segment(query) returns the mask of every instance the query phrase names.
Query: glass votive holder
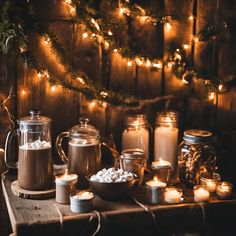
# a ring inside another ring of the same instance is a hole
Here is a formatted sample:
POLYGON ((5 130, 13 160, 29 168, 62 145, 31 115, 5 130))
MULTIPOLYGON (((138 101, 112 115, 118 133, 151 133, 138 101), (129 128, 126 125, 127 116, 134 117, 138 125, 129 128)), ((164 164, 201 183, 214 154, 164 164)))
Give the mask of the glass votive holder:
POLYGON ((221 177, 218 173, 213 173, 213 175, 212 176, 208 174, 204 174, 201 176, 200 181, 201 185, 203 185, 207 187, 210 193, 210 194, 214 194, 216 193, 216 189, 217 185, 220 181, 221 177))
POLYGON ((74 195, 70 196, 70 207, 72 212, 77 213, 84 213, 91 212, 93 208, 93 203, 94 195, 92 192, 85 190, 81 190, 83 191, 77 191, 74 195))
POLYGON ((216 188, 217 197, 220 199, 228 199, 230 198, 232 194, 233 186, 231 183, 227 182, 222 182, 218 183, 218 184, 216 188))
POLYGON ((210 193, 208 189, 205 185, 197 185, 196 186, 195 185, 193 190, 194 194, 194 201, 197 202, 208 202, 210 197, 210 193))
POLYGON ((57 176, 56 177, 55 181, 56 185, 56 202, 60 203, 61 204, 70 204, 70 196, 75 190, 76 185, 78 178, 79 177, 75 174, 68 174, 67 169, 66 170, 65 174, 57 176))
POLYGON ((155 177, 155 176, 161 181, 167 184, 168 185, 170 181, 171 175, 171 163, 167 161, 165 161, 161 159, 157 160, 159 161, 153 161, 151 165, 151 172, 153 177, 155 177))
POLYGON ((146 200, 148 203, 155 204, 162 203, 163 199, 163 191, 166 187, 166 183, 163 182, 158 180, 155 176, 153 179, 154 180, 147 181, 146 184, 146 200))
POLYGON ((176 204, 180 203, 183 199, 183 194, 182 189, 173 187, 168 187, 170 188, 166 188, 164 192, 164 201, 169 204, 176 204))

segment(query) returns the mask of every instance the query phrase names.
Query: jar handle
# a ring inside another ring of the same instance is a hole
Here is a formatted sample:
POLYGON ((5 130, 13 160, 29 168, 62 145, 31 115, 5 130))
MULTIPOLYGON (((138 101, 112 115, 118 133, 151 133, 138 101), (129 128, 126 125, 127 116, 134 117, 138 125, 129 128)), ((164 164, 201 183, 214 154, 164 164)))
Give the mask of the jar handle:
POLYGON ((66 132, 61 132, 63 133, 59 134, 56 140, 56 149, 59 156, 61 160, 65 163, 69 162, 68 161, 68 160, 67 156, 66 156, 64 151, 62 147, 62 141, 64 137, 69 137, 69 133, 70 134, 67 130, 66 132))
POLYGON ((12 169, 17 169, 18 165, 18 162, 13 162, 9 161, 9 156, 11 156, 10 153, 12 141, 12 139, 14 136, 18 136, 20 135, 20 131, 19 129, 15 129, 13 130, 9 132, 8 132, 5 143, 5 146, 4 159, 7 166, 8 167, 12 169))

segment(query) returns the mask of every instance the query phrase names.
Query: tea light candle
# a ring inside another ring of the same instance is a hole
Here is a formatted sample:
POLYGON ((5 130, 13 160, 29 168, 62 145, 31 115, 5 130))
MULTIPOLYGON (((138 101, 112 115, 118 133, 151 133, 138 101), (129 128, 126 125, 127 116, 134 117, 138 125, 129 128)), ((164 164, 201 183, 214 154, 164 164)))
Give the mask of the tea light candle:
POLYGON ((77 213, 84 213, 89 212, 91 211, 93 207, 92 203, 94 198, 94 194, 92 192, 84 190, 85 191, 79 191, 75 194, 70 197, 71 207, 71 211, 77 213))
POLYGON ((217 184, 219 183, 221 176, 219 174, 215 173, 214 172, 212 177, 209 177, 206 175, 201 176, 200 180, 201 184, 206 186, 210 193, 210 194, 214 194, 216 191, 217 184))
POLYGON ((209 201, 210 194, 208 189, 204 186, 202 185, 198 185, 194 187, 194 201, 197 202, 205 202, 209 201))
POLYGON ((162 197, 163 191, 163 190, 166 186, 166 183, 163 182, 158 180, 157 177, 154 177, 153 180, 146 182, 146 200, 150 203, 154 204, 161 203, 162 201, 163 195, 162 197))
POLYGON ((164 193, 164 198, 165 202, 170 203, 168 204, 173 204, 180 203, 182 199, 182 190, 180 189, 176 189, 178 188, 170 187, 172 188, 167 188, 164 193))
POLYGON ((69 204, 70 202, 70 196, 75 190, 75 186, 77 182, 78 178, 79 177, 75 174, 68 174, 68 171, 67 168, 65 174, 57 176, 55 181, 56 183, 56 200, 58 203, 65 204, 69 204))
POLYGON ((216 189, 217 195, 220 199, 226 199, 230 198, 230 197, 232 194, 233 185, 231 183, 227 182, 221 182, 217 185, 216 189))

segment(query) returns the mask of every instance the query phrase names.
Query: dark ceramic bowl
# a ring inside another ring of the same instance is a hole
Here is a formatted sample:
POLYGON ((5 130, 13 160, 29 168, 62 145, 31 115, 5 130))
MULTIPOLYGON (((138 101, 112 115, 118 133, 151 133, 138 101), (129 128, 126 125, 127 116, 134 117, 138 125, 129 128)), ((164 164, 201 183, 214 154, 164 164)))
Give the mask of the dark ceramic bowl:
POLYGON ((124 195, 133 187, 137 180, 137 178, 135 178, 129 181, 125 182, 110 183, 106 183, 94 181, 90 181, 90 175, 88 178, 90 186, 91 189, 100 197, 105 200, 116 200, 123 196, 124 195))

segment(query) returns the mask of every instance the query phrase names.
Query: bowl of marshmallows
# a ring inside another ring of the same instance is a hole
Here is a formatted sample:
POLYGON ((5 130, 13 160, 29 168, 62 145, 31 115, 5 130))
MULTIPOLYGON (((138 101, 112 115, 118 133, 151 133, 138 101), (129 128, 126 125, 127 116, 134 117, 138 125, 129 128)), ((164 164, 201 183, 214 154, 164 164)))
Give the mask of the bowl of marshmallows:
POLYGON ((103 199, 108 200, 112 200, 120 198, 122 196, 130 190, 134 185, 137 179, 136 175, 130 172, 120 169, 111 168, 107 169, 104 168, 95 174, 88 177, 91 189, 99 196, 103 199))

